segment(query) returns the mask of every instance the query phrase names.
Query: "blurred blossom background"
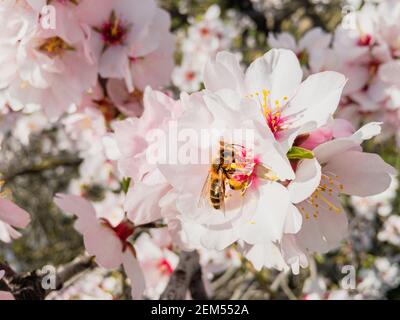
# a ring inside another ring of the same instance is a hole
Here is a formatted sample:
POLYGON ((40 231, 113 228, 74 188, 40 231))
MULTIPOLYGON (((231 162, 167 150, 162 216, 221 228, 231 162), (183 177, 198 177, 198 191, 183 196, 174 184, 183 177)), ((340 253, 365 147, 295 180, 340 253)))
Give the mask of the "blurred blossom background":
MULTIPOLYGON (((380 74, 378 69, 389 61, 369 57, 369 51, 353 52, 350 43, 353 36, 367 44, 370 33, 357 34, 362 28, 357 21, 364 21, 363 8, 380 1, 304 0, 158 0, 159 5, 172 15, 171 29, 177 38, 177 46, 174 54, 175 62, 168 91, 176 97, 181 91, 194 92, 203 88, 202 72, 207 59, 221 50, 227 50, 236 54, 244 67, 271 48, 282 47, 295 51, 307 75, 325 70, 336 70, 351 78, 351 72, 367 75, 344 94, 337 116, 350 120, 356 128, 368 120, 385 121, 384 134, 364 144, 365 151, 379 153, 384 160, 399 169, 400 104, 399 91, 393 93, 392 105, 385 100, 374 101, 368 95, 380 74), (355 54, 349 64, 350 51, 355 54)), ((107 131, 107 123, 102 112, 75 116, 63 116, 57 124, 51 124, 41 110, 12 111, 5 107, 0 110, 0 170, 4 184, 1 190, 32 215, 32 221, 21 237, 10 245, 0 242, 0 258, 7 260, 19 273, 50 265, 59 266, 84 253, 82 238, 73 227, 74 219, 60 211, 51 200, 56 192, 80 193, 92 201, 99 212, 117 217, 123 213, 120 195, 122 186, 113 174, 115 165, 99 152, 101 134, 107 131), (87 121, 93 125, 85 127, 87 121)), ((210 297, 214 299, 400 299, 400 194, 398 182, 394 180, 390 189, 382 194, 368 198, 348 197, 343 199, 349 214, 349 237, 337 250, 311 258, 310 268, 301 270, 300 275, 264 269, 258 272, 232 247, 222 252, 200 252, 204 280, 210 297), (353 288, 344 288, 342 282, 349 274, 344 266, 354 266, 355 283, 353 288)), ((135 246, 142 264, 151 274, 148 280, 152 285, 147 289, 146 296, 157 299, 165 287, 169 276, 178 263, 178 254, 170 244, 162 229, 156 229, 139 234, 135 246)), ((52 293, 47 299, 127 299, 129 295, 124 274, 118 270, 110 271, 97 267, 88 270, 72 280, 60 292, 52 293)), ((400 59, 400 20, 398 20, 398 52, 392 48, 392 60, 400 59)), ((359 42, 359 49, 365 44, 359 42)))

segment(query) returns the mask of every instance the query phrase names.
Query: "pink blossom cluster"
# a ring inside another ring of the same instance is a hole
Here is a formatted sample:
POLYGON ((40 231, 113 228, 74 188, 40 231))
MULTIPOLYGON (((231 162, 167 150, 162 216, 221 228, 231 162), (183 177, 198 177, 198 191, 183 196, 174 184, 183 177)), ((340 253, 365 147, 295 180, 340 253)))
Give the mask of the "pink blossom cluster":
POLYGON ((287 48, 293 50, 299 58, 307 75, 329 69, 343 73, 348 79, 337 114, 341 117, 350 120, 356 128, 367 121, 379 121, 384 122, 383 131, 379 139, 383 140, 394 136, 399 142, 400 108, 400 86, 398 74, 400 69, 399 21, 400 17, 400 3, 395 0, 376 1, 370 1, 357 10, 355 9, 344 16, 342 22, 332 34, 324 31, 318 27, 309 30, 297 41, 293 35, 286 32, 268 35, 268 44, 274 48, 287 48))
MULTIPOLYGON (((95 255, 99 264, 107 268, 123 265, 132 282, 133 297, 139 297, 145 289, 146 273, 141 271, 136 248, 142 241, 131 244, 128 239, 138 227, 161 221, 165 223, 174 245, 186 250, 196 249, 221 251, 236 243, 240 254, 249 260, 257 270, 265 267, 283 270, 291 268, 297 274, 300 268, 308 266, 308 255, 315 252, 324 253, 337 247, 347 235, 348 221, 339 196, 345 194, 363 197, 378 194, 389 188, 396 172, 377 155, 363 152, 360 144, 380 133, 380 123, 372 122, 355 131, 349 122, 331 117, 338 107, 347 78, 333 70, 310 75, 303 82, 303 70, 296 54, 286 49, 274 49, 257 59, 243 72, 235 55, 223 51, 206 63, 204 75, 206 89, 189 95, 184 93, 176 100, 161 92, 147 88, 144 93, 144 112, 140 118, 132 117, 112 123, 113 133, 105 135, 107 155, 116 163, 119 176, 130 179, 129 188, 123 200, 120 220, 115 222, 95 211, 91 204, 79 197, 59 195, 55 202, 64 210, 78 216, 76 227, 84 236, 86 248, 90 254, 95 255), (200 155, 211 148, 218 155, 222 145, 235 149, 235 162, 219 168, 219 174, 224 176, 222 186, 224 194, 217 205, 212 201, 211 177, 215 169, 214 158, 208 163, 154 163, 149 160, 148 151, 164 143, 149 140, 148 135, 156 129, 168 134, 171 122, 176 122, 178 130, 192 130, 198 133, 202 130, 215 130, 220 134, 203 145, 190 141, 178 141, 178 147, 200 155), (255 140, 252 145, 227 133, 241 128, 252 130, 255 140)), ((165 269, 172 265, 164 263, 165 269)))
POLYGON ((168 83, 173 64, 172 56, 174 47, 173 35, 169 33, 170 18, 168 14, 156 6, 155 1, 151 0, 145 2, 124 0, 120 1, 104 0, 67 1, 25 0, 9 0, 1 2, 0 17, 3 26, 0 36, 2 74, 0 79, 1 101, 15 111, 32 106, 43 108, 49 118, 58 119, 63 113, 80 104, 87 92, 91 92, 95 86, 99 77, 105 82, 109 78, 111 90, 126 90, 128 95, 142 91, 146 85, 159 86, 168 83))
MULTIPOLYGON (((159 298, 178 264, 178 251, 199 251, 205 283, 216 273, 247 260, 256 271, 267 268, 299 274, 302 268, 315 268, 312 254, 323 254, 335 249, 348 237, 349 221, 341 196, 349 195, 359 215, 366 215, 372 206, 385 218, 391 210, 390 202, 394 197, 396 170, 376 154, 363 151, 362 143, 382 134, 397 133, 400 102, 400 84, 398 80, 400 65, 399 29, 400 3, 388 0, 378 5, 366 5, 354 15, 356 28, 338 27, 333 36, 317 28, 308 31, 298 42, 290 33, 268 34, 269 50, 244 69, 239 56, 228 51, 236 32, 233 27, 222 23, 218 6, 211 7, 202 20, 192 22, 186 39, 181 43, 183 55, 182 64, 174 69, 173 55, 175 38, 169 30, 171 23, 169 14, 157 6, 155 0, 83 0, 77 1, 7 0, 0 3, 0 20, 7 26, 0 31, 0 104, 6 117, 16 123, 12 130, 22 144, 29 144, 29 133, 45 128, 48 120, 58 120, 69 138, 75 142, 75 150, 81 159, 80 177, 71 183, 68 192, 54 195, 54 202, 65 214, 74 216, 76 230, 82 235, 85 249, 101 268, 90 274, 88 296, 115 298, 116 284, 111 281, 109 293, 97 289, 106 287, 96 273, 122 268, 130 282, 132 299, 159 298), (100 185, 105 191, 97 201, 91 199, 89 188, 100 185), (171 79, 181 92, 176 100, 165 88, 171 79), (15 120, 14 111, 36 112, 15 120), (244 139, 238 132, 251 132, 252 140, 244 139), (57 13, 53 27, 50 7, 57 13), (176 131, 181 138, 169 139, 176 131), (199 141, 206 132, 210 139, 199 141)), ((363 272, 357 285, 363 296, 379 296, 398 275, 400 271, 383 258, 375 261, 374 273, 363 272)), ((22 235, 15 228, 23 229, 30 223, 30 215, 0 194, 0 240, 7 243, 22 235)), ((357 298, 341 291, 327 292, 325 279, 312 274, 303 289, 303 299, 318 299, 339 297, 357 298)), ((386 219, 379 235, 380 241, 399 245, 399 220, 394 216, 386 219)), ((82 291, 82 283, 63 294, 67 298, 82 291)), ((0 292, 0 299, 14 299, 9 293, 0 292)))
POLYGON ((182 60, 179 66, 176 66, 172 74, 172 81, 181 91, 192 92, 199 90, 203 81, 203 68, 209 56, 214 56, 219 50, 228 50, 232 48, 234 39, 237 35, 238 31, 231 21, 226 21, 222 20, 220 7, 216 4, 210 6, 201 19, 191 18, 190 25, 186 34, 182 34, 180 38, 180 43, 182 56, 182 60))

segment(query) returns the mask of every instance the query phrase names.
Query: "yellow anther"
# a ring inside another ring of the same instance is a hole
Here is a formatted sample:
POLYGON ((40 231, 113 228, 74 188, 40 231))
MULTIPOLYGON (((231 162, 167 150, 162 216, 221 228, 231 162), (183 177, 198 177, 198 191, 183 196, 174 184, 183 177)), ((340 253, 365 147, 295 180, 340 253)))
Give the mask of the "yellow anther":
MULTIPOLYGON (((326 204, 327 204, 329 208, 331 208, 335 211, 339 213, 340 211, 341 213, 341 209, 337 207, 331 202, 323 196, 320 193, 319 195, 320 199, 326 204)), ((318 192, 317 190, 316 192, 318 192)))

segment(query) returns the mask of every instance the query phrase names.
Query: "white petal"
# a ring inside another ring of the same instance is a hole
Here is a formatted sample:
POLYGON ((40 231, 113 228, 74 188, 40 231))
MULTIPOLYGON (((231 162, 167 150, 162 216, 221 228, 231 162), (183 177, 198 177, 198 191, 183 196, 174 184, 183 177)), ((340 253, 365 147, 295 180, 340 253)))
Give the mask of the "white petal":
POLYGON ((123 263, 124 269, 131 283, 131 293, 133 299, 141 299, 144 291, 146 287, 145 280, 142 270, 138 262, 130 248, 126 249, 123 255, 123 263))
POLYGON ((12 202, 6 199, 0 198, 0 221, 2 221, 6 222, 6 223, 18 228, 25 228, 29 223, 31 219, 29 213, 22 209, 12 202))
POLYGON ((92 226, 83 233, 85 247, 87 251, 90 255, 96 256, 96 260, 99 265, 105 268, 112 269, 116 268, 121 265, 122 261, 122 253, 123 247, 121 242, 113 230, 107 227, 100 223, 96 223, 96 224, 92 226))
POLYGON ((224 230, 219 230, 207 229, 206 233, 203 234, 200 240, 201 244, 206 248, 210 250, 216 250, 220 251, 225 249, 237 240, 238 240, 237 235, 232 227, 224 230))
POLYGON ((299 115, 295 122, 296 126, 299 126, 310 121, 316 121, 318 126, 324 125, 335 111, 341 98, 342 91, 346 82, 345 77, 339 73, 330 71, 328 72, 323 72, 309 76, 300 86, 294 98, 289 102, 289 106, 283 111, 284 115, 299 115))
POLYGON ((239 229, 241 236, 240 238, 250 244, 264 243, 268 241, 280 241, 282 237, 287 214, 290 203, 288 190, 279 183, 268 183, 259 187, 260 196, 258 200, 258 206, 253 217, 244 224, 239 229))
POLYGON ((219 52, 216 57, 216 61, 209 60, 206 64, 204 72, 204 81, 206 89, 213 91, 217 91, 221 89, 231 89, 238 92, 242 94, 243 92, 243 83, 244 75, 241 69, 237 58, 234 54, 227 52, 219 52))
POLYGON ((316 147, 313 151, 315 156, 318 160, 321 165, 326 163, 333 157, 339 154, 341 154, 349 150, 362 150, 359 144, 355 142, 352 138, 342 138, 340 139, 335 139, 322 144, 316 147))
POLYGON ((288 234, 293 234, 297 233, 301 229, 302 223, 302 216, 297 207, 292 204, 291 203, 288 209, 288 213, 286 219, 284 228, 284 232, 288 234))
POLYGON ((73 195, 60 194, 56 194, 54 201, 57 205, 61 209, 68 213, 73 214, 79 218, 75 224, 75 228, 79 231, 83 233, 86 229, 91 227, 93 224, 97 223, 97 219, 95 210, 92 204, 88 201, 81 197, 73 195))
POLYGON ((381 132, 381 127, 382 123, 380 122, 372 122, 365 125, 358 130, 354 133, 352 138, 356 141, 360 143, 364 141, 364 140, 368 140, 380 134, 381 132))
POLYGON ((299 247, 296 241, 296 236, 289 234, 285 234, 282 240, 281 247, 282 252, 285 262, 291 266, 293 274, 299 275, 300 267, 306 268, 308 265, 308 261, 307 257, 303 251, 299 247))
POLYGON ((343 185, 342 193, 364 197, 381 193, 387 189, 388 189, 392 181, 392 176, 396 174, 396 170, 392 167, 384 162, 380 156, 376 154, 360 152, 358 151, 348 151, 330 159, 323 171, 332 172, 338 176, 336 179, 343 185))
POLYGON ((126 197, 126 201, 124 205, 124 209, 128 212, 128 217, 135 225, 139 225, 149 223, 161 219, 161 209, 159 205, 159 201, 167 192, 170 188, 169 184, 164 183, 153 185, 148 185, 139 182, 134 184, 130 187, 126 197))
POLYGON ((276 245, 271 242, 266 242, 268 243, 254 245, 245 251, 245 256, 253 265, 256 270, 260 270, 264 267, 269 268, 274 268, 278 270, 286 270, 289 268, 285 262, 279 249, 276 245))
POLYGON ((315 159, 306 159, 301 161, 297 167, 296 172, 296 178, 288 184, 288 188, 290 195, 292 203, 298 203, 304 200, 310 196, 315 190, 318 186, 320 182, 321 176, 321 167, 318 161, 314 158, 315 159))
POLYGON ((298 60, 296 56, 292 51, 284 49, 272 49, 266 53, 263 57, 257 59, 251 64, 246 73, 245 80, 248 94, 253 94, 257 92, 262 92, 262 90, 269 90, 271 93, 271 97, 272 101, 281 101, 285 96, 291 98, 295 93, 301 81, 303 74, 298 60))
POLYGON ((303 202, 298 205, 303 210, 303 221, 302 228, 296 236, 297 242, 302 251, 307 252, 307 251, 312 252, 324 253, 339 246, 340 242, 347 236, 348 230, 348 222, 346 212, 342 207, 339 198, 335 195, 329 196, 327 193, 323 194, 325 200, 320 199, 316 200, 316 204, 318 204, 318 214, 314 216, 316 209, 307 202, 303 202), (329 210, 327 203, 327 202, 336 209, 329 210))

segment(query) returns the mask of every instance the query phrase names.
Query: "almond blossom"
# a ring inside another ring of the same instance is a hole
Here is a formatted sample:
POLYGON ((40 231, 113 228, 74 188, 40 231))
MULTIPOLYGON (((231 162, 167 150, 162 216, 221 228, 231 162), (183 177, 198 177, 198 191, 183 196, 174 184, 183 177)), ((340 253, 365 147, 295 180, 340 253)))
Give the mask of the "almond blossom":
MULTIPOLYGON (((188 5, 188 1, 124 0, 6 0, 0 1, 0 146, 0 171, 19 203, 31 208, 43 230, 60 230, 54 221, 62 221, 68 231, 72 222, 84 241, 67 236, 55 240, 56 248, 71 248, 77 256, 83 249, 98 266, 67 281, 61 290, 46 294, 46 299, 159 299, 174 284, 177 267, 186 267, 182 251, 193 251, 197 269, 184 297, 196 299, 192 281, 197 279, 210 299, 231 298, 367 299, 392 297, 399 287, 398 248, 400 241, 400 220, 395 210, 398 204, 398 176, 393 166, 399 158, 395 144, 400 145, 400 4, 399 0, 344 1, 352 6, 340 7, 332 1, 313 0, 286 16, 290 0, 238 2, 234 4, 188 5), (344 289, 341 275, 350 264, 356 271, 351 291, 344 289), (41 200, 55 193, 54 202, 66 215, 59 216, 54 207, 41 200), (46 25, 44 8, 55 9, 54 24, 46 25), (125 291, 125 281, 131 284, 131 295, 125 291), (337 13, 343 9, 341 22, 337 13)), ((14 288, 26 285, 20 279, 38 274, 29 264, 48 265, 47 254, 37 250, 37 222, 26 230, 26 237, 14 242, 31 221, 30 215, 11 201, 5 192, 0 192, 0 202, 0 255, 16 271, 11 293, 0 291, 0 299, 24 299, 14 288), (31 274, 18 273, 28 268, 31 274)), ((0 270, 1 290, 8 290, 9 273, 0 270)), ((71 258, 66 270, 81 262, 65 252, 71 258)), ((45 232, 45 242, 54 240, 45 232)))
MULTIPOLYGON (((7 83, 2 86, 5 91, 6 100, 15 111, 21 109, 28 105, 37 105, 43 108, 48 116, 52 119, 56 119, 74 103, 78 103, 82 94, 94 84, 97 73, 96 65, 87 56, 84 42, 85 35, 77 20, 72 18, 62 22, 70 24, 67 30, 63 23, 58 23, 55 29, 44 29, 39 22, 39 16, 40 12, 28 7, 25 1, 16 1, 2 9, 7 16, 16 11, 23 11, 16 18, 16 22, 7 18, 7 22, 14 26, 19 26, 19 30, 15 28, 14 34, 2 34, 1 37, 9 50, 14 50, 13 59, 10 63, 14 66, 14 70, 8 78, 7 83)), ((75 10, 70 5, 55 3, 60 14, 66 10, 75 10)), ((65 17, 70 17, 74 14, 66 14, 65 17)), ((8 62, 4 61, 4 66, 8 62)))
POLYGON ((79 194, 83 196, 88 196, 92 193, 91 189, 99 191, 117 190, 119 186, 118 176, 115 169, 116 165, 107 159, 105 147, 102 142, 104 135, 108 133, 107 122, 108 111, 101 108, 107 108, 107 102, 103 100, 103 95, 93 90, 89 98, 85 95, 77 111, 63 118, 61 122, 67 135, 73 141, 76 154, 82 159, 79 169, 79 178, 73 180, 70 184, 69 191, 74 194, 79 194))
POLYGON ((233 26, 232 21, 225 21, 221 19, 221 9, 216 3, 208 8, 203 17, 200 19, 191 18, 186 38, 181 35, 181 49, 183 56, 180 65, 176 66, 172 74, 172 80, 175 86, 186 92, 194 92, 200 89, 203 78, 203 69, 209 57, 215 55, 218 51, 230 49, 232 45, 233 39, 237 36, 237 32, 233 26))
POLYGON ((292 51, 283 49, 272 49, 263 56, 257 59, 250 65, 244 75, 235 56, 226 52, 219 53, 214 61, 209 61, 205 69, 205 85, 206 89, 219 93, 226 101, 246 98, 256 102, 255 106, 259 110, 253 112, 257 120, 268 126, 274 135, 281 143, 284 150, 289 150, 295 137, 300 134, 324 125, 337 108, 343 88, 346 82, 345 77, 339 73, 328 71, 311 75, 302 83, 303 72, 297 57, 292 51), (319 107, 324 104, 324 108, 319 107))
MULTIPOLYGON (((203 159, 200 155, 211 151, 211 162, 195 162, 171 164, 159 164, 159 169, 168 182, 172 185, 173 189, 170 193, 174 194, 176 210, 181 221, 183 234, 190 246, 195 248, 203 246, 209 249, 222 250, 240 239, 252 244, 261 242, 280 241, 286 219, 297 221, 297 213, 290 207, 288 195, 285 188, 277 182, 278 178, 283 180, 293 178, 293 173, 289 163, 276 147, 273 135, 258 128, 254 146, 247 144, 244 137, 236 137, 229 134, 230 130, 241 128, 246 128, 244 114, 238 112, 245 102, 250 105, 251 101, 242 100, 230 105, 226 103, 215 94, 204 92, 182 97, 182 101, 185 111, 178 121, 178 130, 194 130, 200 137, 202 130, 211 133, 214 129, 218 133, 200 144, 189 141, 185 145, 189 150, 203 159), (238 152, 242 150, 244 158, 238 161, 238 172, 226 181, 225 205, 209 203, 210 194, 204 192, 212 168, 213 158, 218 157, 220 148, 230 145, 239 146, 238 152), (265 211, 269 211, 270 215, 263 215, 265 211), (240 171, 243 166, 244 172, 240 171)), ((248 122, 249 128, 254 129, 253 122, 248 122)))
POLYGON ((104 138, 108 146, 108 156, 112 159, 117 161, 118 168, 121 175, 123 177, 132 179, 128 192, 125 207, 131 220, 136 224, 143 224, 151 222, 161 218, 161 214, 158 202, 166 193, 171 187, 160 173, 155 164, 148 161, 147 154, 148 147, 151 142, 146 139, 153 130, 166 130, 170 121, 180 116, 182 108, 181 104, 161 92, 146 88, 143 101, 144 107, 143 115, 139 118, 131 118, 113 123, 114 133, 104 138))
POLYGON ((179 259, 177 255, 172 250, 172 244, 171 239, 166 229, 155 229, 150 232, 150 234, 144 233, 135 241, 135 246, 140 264, 143 270, 147 270, 144 274, 146 281, 146 288, 145 295, 152 299, 158 299, 168 283, 170 275, 172 274, 178 263, 179 259))
POLYGON ((95 256, 98 264, 104 268, 113 269, 117 268, 122 264, 127 275, 131 282, 132 292, 132 298, 136 299, 140 299, 145 288, 144 276, 137 260, 135 250, 128 240, 133 233, 133 227, 130 222, 123 220, 117 225, 112 225, 106 218, 98 218, 95 210, 91 203, 79 196, 58 194, 54 200, 61 209, 74 215, 78 218, 75 224, 75 229, 83 235, 85 247, 88 253, 95 256))
POLYGON ((77 10, 80 20, 91 28, 89 43, 91 52, 98 63, 99 74, 104 78, 124 79, 129 93, 136 87, 143 90, 146 85, 163 85, 168 83, 169 75, 172 70, 173 37, 169 32, 170 18, 164 11, 158 8, 153 0, 148 1, 144 4, 139 1, 122 0, 117 2, 109 0, 94 1, 87 0, 80 3, 77 10), (91 10, 96 6, 96 14, 91 10))
POLYGON ((338 27, 334 35, 333 48, 334 58, 327 65, 330 69, 342 72, 349 78, 349 83, 345 91, 346 96, 343 100, 340 116, 352 120, 359 119, 357 126, 361 124, 362 120, 371 121, 384 121, 383 134, 379 139, 383 140, 394 136, 398 139, 397 130, 399 123, 398 111, 399 101, 399 87, 396 83, 396 73, 399 56, 398 51, 398 20, 400 16, 400 4, 396 1, 386 0, 378 3, 367 3, 360 10, 350 13, 352 25, 346 28, 342 26, 338 27))
POLYGON ((45 129, 49 127, 48 119, 44 113, 45 112, 39 111, 24 115, 18 115, 18 113, 14 113, 18 116, 15 124, 12 129, 12 133, 22 144, 27 145, 29 144, 29 138, 31 134, 38 133, 45 129))
POLYGON ((296 177, 288 186, 289 191, 295 191, 299 186, 305 192, 309 191, 309 197, 304 201, 293 200, 303 217, 303 223, 299 232, 295 235, 288 235, 286 241, 282 247, 283 254, 288 262, 289 260, 297 273, 299 264, 305 267, 304 253, 313 252, 324 253, 337 247, 347 234, 348 222, 346 213, 341 204, 340 198, 341 194, 355 195, 363 197, 381 193, 391 186, 392 177, 396 174, 396 170, 386 163, 377 155, 363 152, 360 145, 363 141, 371 138, 380 132, 379 124, 371 123, 363 127, 351 135, 335 139, 329 138, 314 148, 313 152, 317 161, 314 166, 309 164, 310 160, 304 160, 297 164, 296 177), (315 176, 319 169, 321 178, 305 180, 305 178, 315 176), (356 163, 356 166, 349 166, 350 163, 356 163))
POLYGON ((198 65, 197 61, 192 61, 188 59, 182 62, 180 66, 175 67, 172 74, 172 80, 175 86, 186 92, 193 92, 199 89, 201 85, 202 81, 202 65, 198 65))
POLYGON ((365 268, 360 271, 357 281, 357 291, 361 294, 364 299, 375 299, 391 289, 396 287, 399 283, 399 269, 396 263, 384 257, 377 257, 372 267, 373 268, 365 268))
POLYGON ((383 228, 379 233, 378 236, 378 240, 390 243, 396 246, 400 245, 400 219, 398 216, 392 215, 394 216, 390 216, 384 223, 383 228))

